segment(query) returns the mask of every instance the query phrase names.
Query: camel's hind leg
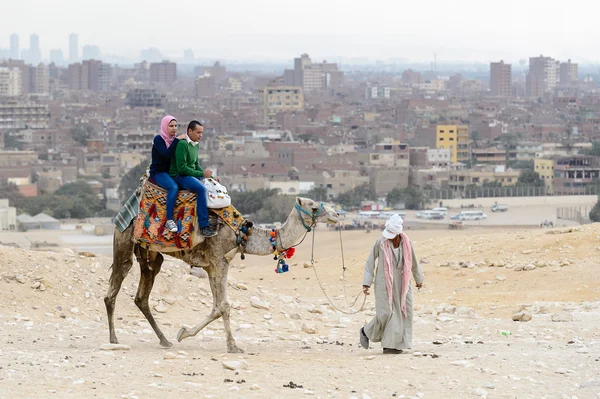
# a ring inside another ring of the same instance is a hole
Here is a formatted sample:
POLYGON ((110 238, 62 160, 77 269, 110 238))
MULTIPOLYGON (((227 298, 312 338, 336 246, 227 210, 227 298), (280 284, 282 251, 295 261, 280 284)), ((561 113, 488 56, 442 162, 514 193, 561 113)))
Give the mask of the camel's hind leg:
POLYGON ((114 344, 119 343, 115 333, 114 322, 114 314, 116 299, 121 287, 123 281, 128 274, 133 264, 133 251, 134 245, 132 239, 133 223, 123 232, 115 230, 113 242, 113 263, 111 266, 112 270, 109 282, 109 287, 104 300, 107 311, 107 315, 109 327, 110 342, 114 344))
POLYGON ((151 251, 148 253, 146 249, 140 249, 141 256, 138 260, 140 264, 141 274, 138 289, 135 300, 135 303, 142 312, 152 327, 160 341, 160 345, 164 347, 170 347, 173 345, 166 338, 158 326, 151 312, 149 305, 149 298, 155 279, 156 275, 160 272, 164 257, 160 253, 151 251))
POLYGON ((220 317, 223 317, 224 326, 227 337, 227 345, 229 353, 243 353, 244 351, 237 346, 230 327, 230 307, 227 294, 227 277, 229 264, 224 258, 216 266, 212 266, 207 269, 213 298, 213 308, 210 315, 198 325, 189 330, 183 327, 179 332, 177 338, 180 341, 185 338, 196 335, 200 331, 209 324, 220 317))

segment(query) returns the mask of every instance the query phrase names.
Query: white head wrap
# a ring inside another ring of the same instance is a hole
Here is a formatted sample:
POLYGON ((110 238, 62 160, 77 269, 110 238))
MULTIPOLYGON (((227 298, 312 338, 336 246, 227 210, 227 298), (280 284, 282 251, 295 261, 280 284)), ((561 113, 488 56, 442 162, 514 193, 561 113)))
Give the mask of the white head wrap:
POLYGON ((392 239, 403 232, 403 221, 402 217, 398 214, 394 214, 386 221, 385 228, 382 234, 383 237, 387 239, 392 239))

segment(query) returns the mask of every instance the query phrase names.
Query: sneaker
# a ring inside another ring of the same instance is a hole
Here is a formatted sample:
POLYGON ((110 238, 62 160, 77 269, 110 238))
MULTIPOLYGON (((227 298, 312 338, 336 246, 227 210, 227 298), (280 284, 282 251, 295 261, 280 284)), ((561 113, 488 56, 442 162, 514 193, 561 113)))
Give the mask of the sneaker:
POLYGON ((208 237, 212 237, 217 235, 217 232, 211 228, 209 226, 201 228, 201 232, 200 230, 202 236, 208 238, 208 237))
POLYGON ((178 230, 177 224, 172 220, 167 220, 165 224, 165 227, 171 232, 177 232, 178 230))
POLYGON ((360 342, 361 346, 365 349, 368 349, 369 345, 369 340, 364 331, 364 327, 360 329, 360 342))

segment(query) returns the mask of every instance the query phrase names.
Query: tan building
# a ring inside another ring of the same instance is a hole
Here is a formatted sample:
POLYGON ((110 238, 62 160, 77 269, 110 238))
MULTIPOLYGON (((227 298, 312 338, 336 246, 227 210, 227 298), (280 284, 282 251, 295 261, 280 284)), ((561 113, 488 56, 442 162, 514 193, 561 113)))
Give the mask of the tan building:
POLYGON ((0 104, 0 130, 5 129, 24 129, 28 128, 33 129, 47 129, 50 121, 50 115, 48 105, 28 102, 22 102, 15 100, 10 100, 0 104))
POLYGON ((29 165, 37 162, 38 156, 36 152, 32 151, 0 151, 0 167, 9 167, 25 165, 29 165))
POLYGON ((506 158, 506 154, 505 150, 493 148, 477 149, 473 148, 471 151, 475 163, 482 163, 495 164, 499 165, 501 164, 505 164, 506 158))
POLYGON ((270 127, 274 127, 276 123, 276 116, 278 112, 300 110, 304 110, 304 100, 302 88, 294 86, 267 86, 260 91, 260 102, 262 110, 263 119, 263 123, 270 127))
POLYGON ((16 97, 21 96, 22 92, 22 73, 19 68, 7 67, 0 67, 0 97, 16 97))
POLYGON ((490 183, 499 182, 504 187, 513 186, 517 183, 520 173, 518 170, 510 170, 508 171, 498 170, 494 169, 477 170, 473 169, 452 171, 449 176, 449 185, 451 189, 458 191, 464 190, 467 186, 474 185, 482 185, 485 183, 490 183))
POLYGON ((490 87, 491 95, 497 97, 512 97, 512 68, 511 64, 505 64, 503 60, 499 62, 491 63, 490 66, 490 87))
POLYGON ((554 176, 554 167, 555 163, 553 159, 536 158, 534 161, 534 171, 537 172, 540 177, 543 181, 548 194, 554 194, 554 186, 553 182, 554 176))

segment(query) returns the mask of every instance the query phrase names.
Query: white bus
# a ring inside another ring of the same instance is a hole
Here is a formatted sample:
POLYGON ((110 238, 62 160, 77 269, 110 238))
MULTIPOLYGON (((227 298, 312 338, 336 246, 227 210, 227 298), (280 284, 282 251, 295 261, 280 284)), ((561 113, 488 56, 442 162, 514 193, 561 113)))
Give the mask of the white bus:
POLYGON ((379 211, 361 211, 358 216, 362 219, 376 219, 380 218, 381 212, 379 211))
POLYGON ((428 219, 439 220, 444 219, 446 215, 445 213, 433 210, 427 210, 419 212, 416 215, 417 218, 428 219))
POLYGON ((482 211, 481 210, 478 210, 474 211, 462 211, 454 216, 450 219, 457 220, 480 220, 487 219, 487 215, 482 211))

